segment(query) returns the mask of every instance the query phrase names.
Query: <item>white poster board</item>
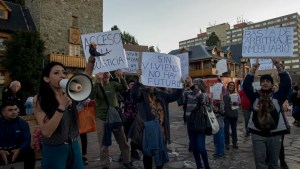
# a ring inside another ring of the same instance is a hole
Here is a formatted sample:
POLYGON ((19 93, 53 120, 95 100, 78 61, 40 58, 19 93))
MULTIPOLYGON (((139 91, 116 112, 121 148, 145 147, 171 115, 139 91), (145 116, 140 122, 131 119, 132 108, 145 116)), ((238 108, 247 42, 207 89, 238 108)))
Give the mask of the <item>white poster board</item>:
POLYGON ((136 74, 138 69, 138 63, 139 53, 141 52, 131 51, 126 51, 125 54, 126 52, 127 64, 128 62, 128 67, 123 69, 123 72, 129 73, 136 74))
POLYGON ((185 79, 189 76, 189 57, 188 52, 184 52, 186 53, 177 54, 176 56, 178 56, 180 58, 181 68, 182 77, 185 79))
POLYGON ((239 107, 238 102, 239 104, 239 97, 237 93, 232 93, 234 94, 230 94, 230 96, 232 104, 231 106, 232 110, 238 109, 239 107))
POLYGON ((221 100, 222 89, 224 85, 221 83, 217 83, 213 85, 210 89, 210 90, 212 94, 212 100, 221 100))
POLYGON ((87 62, 90 55, 89 52, 89 45, 94 41, 97 45, 97 51, 101 54, 105 54, 104 56, 96 57, 96 60, 93 72, 93 74, 95 74, 99 72, 105 72, 114 70, 118 69, 127 68, 127 61, 123 47, 121 36, 121 32, 118 30, 114 30, 116 31, 102 32, 94 33, 81 35, 81 39, 86 60, 87 62))
POLYGON ((282 57, 293 56, 293 29, 295 28, 289 27, 283 27, 281 28, 260 29, 248 30, 244 30, 243 36, 243 40, 242 55, 244 57, 282 57))
POLYGON ((180 60, 177 56, 173 55, 166 54, 153 52, 143 52, 142 55, 142 61, 141 65, 142 73, 141 80, 142 84, 149 86, 163 87, 170 88, 182 88, 181 77, 181 69, 180 60))
POLYGON ((222 59, 218 61, 216 65, 217 73, 218 75, 222 75, 224 73, 228 71, 227 64, 227 60, 226 59, 222 59))
MULTIPOLYGON (((273 69, 273 64, 272 59, 264 59, 260 58, 259 60, 258 58, 258 61, 260 65, 258 69, 259 70, 269 70, 273 69)), ((250 62, 252 68, 252 65, 256 63, 256 59, 250 59, 250 62)))

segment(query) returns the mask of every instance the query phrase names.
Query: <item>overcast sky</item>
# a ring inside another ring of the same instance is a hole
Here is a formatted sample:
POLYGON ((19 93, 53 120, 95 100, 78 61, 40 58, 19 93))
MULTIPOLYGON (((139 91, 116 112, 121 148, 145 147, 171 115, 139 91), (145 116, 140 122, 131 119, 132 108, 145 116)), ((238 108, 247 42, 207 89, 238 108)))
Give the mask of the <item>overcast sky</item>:
POLYGON ((103 0, 104 8, 104 12, 103 16, 104 24, 103 31, 110 31, 110 29, 113 25, 117 25, 121 30, 129 33, 135 37, 140 45, 153 46, 158 46, 162 53, 166 53, 179 48, 179 41, 196 37, 200 33, 200 29, 205 33, 207 27, 228 22, 232 28, 234 24, 236 24, 238 18, 248 21, 254 22, 258 22, 277 17, 297 12, 300 13, 300 0, 103 0))

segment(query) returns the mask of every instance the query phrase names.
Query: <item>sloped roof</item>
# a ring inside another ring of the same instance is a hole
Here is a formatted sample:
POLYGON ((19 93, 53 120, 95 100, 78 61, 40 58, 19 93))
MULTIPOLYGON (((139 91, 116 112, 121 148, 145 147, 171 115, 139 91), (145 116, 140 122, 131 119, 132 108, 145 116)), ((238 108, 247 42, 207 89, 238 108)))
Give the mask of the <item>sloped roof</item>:
POLYGON ((225 46, 221 47, 221 51, 222 50, 226 53, 228 53, 230 50, 233 54, 231 60, 232 60, 237 63, 240 64, 241 64, 242 52, 242 45, 241 43, 239 44, 235 44, 227 46, 225 46), (227 50, 229 46, 230 49, 227 52, 227 50))
POLYGON ((3 2, 12 10, 10 11, 9 12, 8 19, 0 19, 0 30, 5 31, 36 31, 36 27, 35 26, 32 18, 28 8, 22 7, 21 5, 5 1, 3 2))
MULTIPOLYGON (((184 48, 189 51, 189 61, 193 62, 194 61, 206 59, 213 58, 217 58, 222 59, 222 57, 215 55, 210 54, 208 51, 209 47, 202 45, 198 45, 196 46, 192 46, 184 48)), ((172 51, 168 53, 174 55, 180 54, 182 49, 175 49, 177 50, 172 50, 172 51)))

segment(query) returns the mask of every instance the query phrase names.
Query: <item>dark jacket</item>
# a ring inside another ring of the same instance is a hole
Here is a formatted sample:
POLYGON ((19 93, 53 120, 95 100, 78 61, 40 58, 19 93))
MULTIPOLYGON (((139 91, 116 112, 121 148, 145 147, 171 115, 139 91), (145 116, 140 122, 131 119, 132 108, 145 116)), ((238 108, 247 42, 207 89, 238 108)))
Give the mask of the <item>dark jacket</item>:
POLYGON ((28 151, 30 147, 31 140, 31 136, 29 126, 27 122, 22 119, 18 117, 12 121, 8 121, 2 117, 0 119, 0 150, 4 149, 5 150, 10 150, 20 148, 22 152, 23 151, 28 151))
MULTIPOLYGON (((282 135, 287 128, 285 124, 283 115, 281 112, 281 108, 283 104, 287 98, 289 91, 291 88, 291 80, 290 75, 284 70, 282 70, 278 72, 280 79, 279 89, 275 92, 273 93, 272 98, 271 98, 276 110, 279 115, 279 118, 278 123, 276 128, 270 131, 264 132, 259 129, 255 127, 255 125, 253 121, 257 121, 257 119, 252 119, 256 116, 253 115, 253 110, 252 112, 249 121, 248 125, 250 132, 264 137, 278 135, 282 135)), ((245 93, 249 99, 253 109, 254 109, 260 97, 260 95, 258 92, 254 92, 254 90, 252 84, 254 80, 254 75, 252 74, 248 74, 245 78, 243 85, 243 90, 244 88, 245 93)))
MULTIPOLYGON (((149 91, 146 89, 144 87, 141 83, 135 83, 135 84, 132 89, 132 95, 134 100, 138 105, 138 112, 141 116, 144 121, 148 121, 156 119, 154 118, 156 117, 152 114, 150 109, 148 97, 149 91)), ((177 100, 178 100, 178 98, 182 96, 182 89, 176 89, 176 92, 171 93, 167 93, 163 91, 156 91, 154 94, 158 100, 162 103, 165 114, 164 118, 166 133, 166 139, 169 144, 170 142, 170 126, 169 113, 168 104, 177 100)))

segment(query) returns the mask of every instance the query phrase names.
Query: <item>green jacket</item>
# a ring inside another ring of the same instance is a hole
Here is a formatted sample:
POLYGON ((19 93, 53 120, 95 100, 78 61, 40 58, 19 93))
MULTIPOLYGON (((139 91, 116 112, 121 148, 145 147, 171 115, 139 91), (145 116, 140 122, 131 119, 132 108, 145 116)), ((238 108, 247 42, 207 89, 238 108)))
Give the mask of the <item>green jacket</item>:
MULTIPOLYGON (((122 78, 120 83, 113 81, 110 82, 106 84, 103 84, 103 88, 110 106, 116 107, 120 106, 118 104, 118 92, 126 91, 127 89, 127 84, 125 80, 125 79, 122 78)), ((108 107, 103 94, 100 87, 101 84, 94 84, 93 90, 90 97, 93 101, 94 99, 96 103, 96 117, 102 120, 106 120, 108 107)))

